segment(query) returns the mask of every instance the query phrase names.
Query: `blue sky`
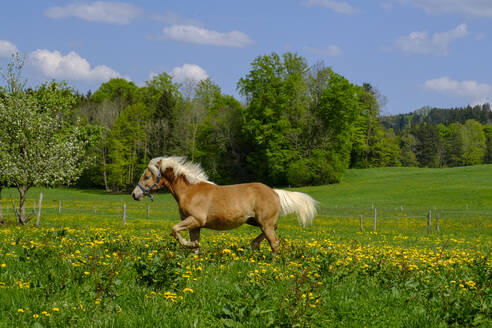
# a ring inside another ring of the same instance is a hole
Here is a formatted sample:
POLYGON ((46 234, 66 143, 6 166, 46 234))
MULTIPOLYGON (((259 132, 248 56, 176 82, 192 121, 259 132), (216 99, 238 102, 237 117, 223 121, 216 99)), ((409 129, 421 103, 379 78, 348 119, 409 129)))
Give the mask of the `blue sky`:
POLYGON ((104 82, 113 77, 125 77, 140 86, 154 74, 164 72, 172 74, 177 82, 194 81, 208 77, 222 88, 223 92, 237 96, 236 85, 238 80, 247 74, 255 57, 273 52, 295 52, 305 57, 310 65, 320 61, 355 83, 370 82, 388 99, 382 112, 389 114, 410 112, 423 106, 450 107, 492 101, 492 0, 315 0, 281 1, 277 0, 223 1, 160 1, 156 0, 119 2, 91 1, 36 1, 18 0, 3 3, 0 13, 0 65, 4 68, 12 50, 26 54, 25 74, 33 85, 52 79, 64 80, 80 91, 95 90, 104 82))

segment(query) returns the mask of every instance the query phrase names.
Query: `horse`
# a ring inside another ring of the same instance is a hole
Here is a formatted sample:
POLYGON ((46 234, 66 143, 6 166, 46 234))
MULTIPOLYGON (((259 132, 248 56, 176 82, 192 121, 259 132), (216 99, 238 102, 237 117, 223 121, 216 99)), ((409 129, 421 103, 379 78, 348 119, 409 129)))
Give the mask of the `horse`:
POLYGON ((175 199, 178 205, 181 222, 172 227, 172 234, 182 246, 192 249, 195 253, 199 253, 200 228, 207 228, 217 230, 228 230, 236 228, 245 223, 251 225, 259 227, 262 231, 250 244, 253 251, 257 251, 261 242, 266 238, 274 254, 278 254, 279 242, 275 232, 279 215, 284 216, 288 214, 295 213, 300 224, 304 227, 311 224, 314 217, 317 213, 317 201, 305 193, 296 192, 270 188, 266 185, 258 182, 230 185, 218 185, 208 180, 208 177, 199 164, 188 161, 183 157, 172 156, 153 158, 145 169, 131 195, 134 200, 140 201, 146 196, 153 200, 151 193, 156 192, 165 186, 175 199), (189 231, 190 241, 185 240, 179 231, 189 231))

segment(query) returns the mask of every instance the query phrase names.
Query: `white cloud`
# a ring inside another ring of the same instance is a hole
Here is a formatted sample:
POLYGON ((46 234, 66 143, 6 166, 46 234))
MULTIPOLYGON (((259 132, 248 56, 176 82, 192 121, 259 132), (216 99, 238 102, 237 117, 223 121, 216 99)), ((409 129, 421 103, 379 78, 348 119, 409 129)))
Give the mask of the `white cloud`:
POLYGON ((424 81, 423 87, 427 90, 449 95, 466 98, 474 103, 478 103, 492 100, 492 86, 488 84, 482 83, 472 80, 456 81, 446 76, 444 77, 424 81))
POLYGON ((410 33, 408 36, 402 36, 397 38, 395 42, 395 47, 403 52, 410 54, 423 54, 448 55, 448 48, 451 43, 457 39, 465 37, 468 33, 466 24, 461 24, 449 31, 440 33, 434 33, 431 37, 426 30, 420 32, 418 31, 410 33))
POLYGON ((174 67, 169 75, 172 75, 175 82, 182 83, 191 81, 192 82, 198 82, 204 80, 208 78, 206 71, 197 65, 189 64, 185 64, 180 67, 174 67))
POLYGON ((423 9, 427 14, 461 14, 468 17, 473 17, 492 18, 492 1, 488 0, 398 0, 402 3, 409 3, 416 7, 423 9))
POLYGON ((344 54, 340 47, 339 47, 335 45, 330 45, 327 47, 322 49, 318 48, 308 47, 310 46, 303 47, 304 51, 317 55, 324 56, 341 56, 344 54))
POLYGON ((164 38, 189 43, 219 46, 238 47, 242 48, 249 44, 253 43, 249 36, 239 31, 234 30, 230 32, 224 33, 206 29, 191 25, 172 25, 171 27, 167 27, 163 29, 164 38))
POLYGON ((323 7, 328 8, 336 12, 336 13, 345 14, 353 14, 357 12, 358 10, 346 2, 337 1, 329 0, 306 0, 301 3, 301 4, 305 6, 312 7, 323 7))
POLYGON ((17 52, 18 52, 18 50, 16 46, 10 42, 6 40, 0 40, 0 57, 10 57, 12 53, 13 54, 17 52))
POLYGON ((64 7, 51 7, 44 12, 46 16, 53 18, 76 17, 84 20, 102 22, 123 25, 128 24, 142 15, 142 10, 139 8, 131 4, 122 2, 108 2, 98 1, 91 3, 77 3, 68 5, 64 7))
POLYGON ((104 65, 99 65, 93 68, 91 66, 87 60, 81 57, 75 52, 73 51, 64 56, 58 51, 51 51, 44 49, 39 49, 30 54, 30 61, 35 66, 46 76, 51 78, 78 81, 106 81, 112 78, 121 77, 121 75, 116 71, 104 65))

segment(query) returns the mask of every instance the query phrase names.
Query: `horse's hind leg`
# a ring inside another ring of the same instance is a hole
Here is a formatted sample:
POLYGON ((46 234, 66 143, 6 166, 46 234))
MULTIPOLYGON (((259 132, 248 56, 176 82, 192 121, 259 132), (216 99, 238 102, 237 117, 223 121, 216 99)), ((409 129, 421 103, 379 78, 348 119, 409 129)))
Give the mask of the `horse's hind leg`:
POLYGON ((259 246, 261 242, 265 239, 266 236, 264 232, 263 232, 255 238, 250 244, 253 252, 255 252, 259 250, 259 246))
POLYGON ((187 241, 181 236, 180 231, 187 230, 192 230, 199 229, 201 226, 200 222, 195 218, 191 216, 177 224, 173 226, 172 231, 172 235, 178 240, 180 244, 186 247, 193 248, 195 248, 199 246, 198 240, 190 241, 192 242, 187 241))
MULTIPOLYGON (((198 244, 200 240, 200 228, 195 229, 189 230, 190 240, 191 242, 195 242, 195 240, 198 244)), ((198 254, 199 254, 199 249, 200 251, 199 245, 193 249, 193 253, 198 254)))
POLYGON ((266 237, 274 254, 278 254, 279 245, 279 241, 275 233, 276 225, 277 224, 273 225, 266 225, 262 227, 262 230, 266 237))

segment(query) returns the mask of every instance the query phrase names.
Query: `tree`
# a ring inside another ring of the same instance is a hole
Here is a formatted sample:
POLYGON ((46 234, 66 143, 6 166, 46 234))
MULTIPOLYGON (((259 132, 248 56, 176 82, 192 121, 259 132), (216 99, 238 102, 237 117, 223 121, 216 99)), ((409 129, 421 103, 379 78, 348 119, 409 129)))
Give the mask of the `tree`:
POLYGON ((484 159, 484 163, 491 164, 492 164, 492 126, 488 125, 485 125, 484 127, 484 131, 486 138, 486 143, 487 149, 486 154, 484 159))
POLYGON ((464 125, 462 130, 463 142, 463 163, 466 165, 474 165, 483 163, 483 159, 486 153, 486 138, 481 124, 474 120, 467 120, 464 125))
POLYGON ((252 68, 246 77, 240 79, 238 87, 242 95, 246 96, 247 106, 243 113, 243 131, 253 149, 248 156, 248 164, 257 174, 260 179, 274 185, 285 184, 287 166, 293 160, 299 157, 300 137, 306 120, 302 119, 307 109, 306 82, 308 68, 304 58, 294 54, 286 53, 282 57, 275 53, 268 56, 259 56, 252 63, 252 68))
POLYGON ((439 167, 439 158, 438 154, 439 142, 439 133, 436 126, 432 124, 427 123, 423 123, 419 125, 414 125, 411 132, 415 137, 417 141, 416 150, 416 156, 419 162, 419 166, 424 167, 439 167))
POLYGON ((84 166, 84 143, 79 136, 79 131, 78 127, 62 128, 58 119, 54 117, 53 112, 43 112, 39 103, 33 94, 26 93, 8 94, 0 104, 0 175, 7 185, 16 187, 19 193, 19 208, 16 212, 20 224, 25 225, 30 219, 25 214, 25 200, 27 191, 33 186, 62 184, 69 183, 77 179, 84 166))
POLYGON ((400 141, 400 147, 401 151, 400 156, 400 161, 403 166, 412 167, 417 167, 419 163, 415 154, 416 150, 417 141, 413 134, 412 134, 407 131, 401 136, 400 141))
POLYGON ((128 187, 134 184, 136 178, 148 163, 148 159, 145 152, 148 144, 145 126, 151 115, 151 111, 142 103, 141 102, 127 106, 121 113, 115 123, 110 135, 108 156, 109 158, 109 172, 108 182, 112 190, 119 191, 128 187))
POLYGON ((77 126, 66 120, 66 114, 71 110, 70 106, 74 103, 69 97, 74 97, 70 91, 57 84, 43 85, 38 90, 22 90, 22 73, 23 63, 18 56, 12 56, 12 61, 8 66, 7 82, 8 86, 0 101, 0 179, 5 185, 16 187, 19 193, 19 209, 15 208, 19 223, 23 225, 31 219, 25 215, 25 200, 27 191, 33 186, 44 185, 52 185, 60 183, 69 183, 77 179, 88 159, 84 157, 86 141, 77 126))
POLYGON ((219 87, 208 79, 200 82, 197 86, 193 103, 204 110, 204 116, 197 126, 195 158, 207 171, 212 181, 224 184, 234 183, 241 179, 243 181, 247 179, 247 173, 245 169, 246 152, 248 146, 243 137, 241 129, 242 123, 241 115, 243 108, 240 103, 231 96, 223 95, 219 87))

